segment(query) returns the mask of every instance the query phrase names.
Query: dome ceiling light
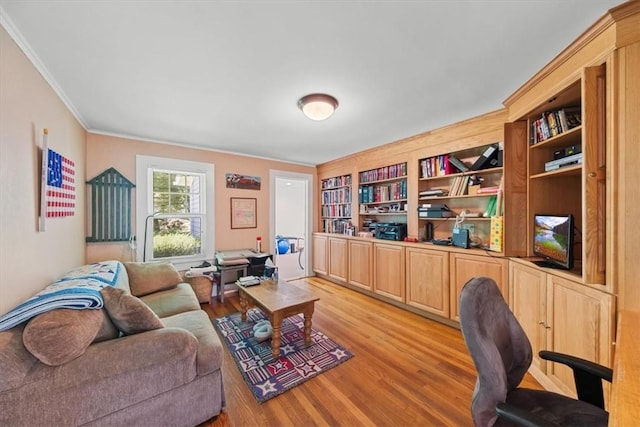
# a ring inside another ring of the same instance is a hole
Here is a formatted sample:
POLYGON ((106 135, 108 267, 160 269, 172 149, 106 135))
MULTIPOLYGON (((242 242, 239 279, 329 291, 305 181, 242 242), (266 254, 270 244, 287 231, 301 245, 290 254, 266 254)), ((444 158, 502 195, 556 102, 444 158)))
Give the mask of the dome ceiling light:
POLYGON ((339 104, 336 98, 326 94, 310 94, 301 98, 298 102, 298 107, 301 109, 305 116, 312 120, 319 121, 324 120, 330 117, 338 106, 339 104))

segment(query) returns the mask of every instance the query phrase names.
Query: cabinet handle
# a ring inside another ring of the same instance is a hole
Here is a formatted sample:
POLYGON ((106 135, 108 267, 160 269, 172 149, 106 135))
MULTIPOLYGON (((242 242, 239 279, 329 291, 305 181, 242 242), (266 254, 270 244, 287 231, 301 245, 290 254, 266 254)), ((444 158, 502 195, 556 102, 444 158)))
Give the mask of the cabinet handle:
POLYGON ((551 329, 551 326, 547 324, 544 325, 545 329, 551 329))
POLYGON ((538 324, 541 325, 545 325, 544 321, 539 321, 538 324))
POLYGON ((588 175, 588 177, 593 178, 597 176, 598 175, 594 172, 590 172, 588 175))

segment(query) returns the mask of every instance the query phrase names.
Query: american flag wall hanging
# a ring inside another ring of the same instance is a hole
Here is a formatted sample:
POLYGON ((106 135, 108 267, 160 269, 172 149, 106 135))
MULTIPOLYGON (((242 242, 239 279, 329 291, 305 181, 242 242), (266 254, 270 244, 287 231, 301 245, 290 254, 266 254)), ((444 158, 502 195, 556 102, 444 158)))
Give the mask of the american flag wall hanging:
POLYGON ((44 129, 43 143, 42 184, 41 230, 44 230, 44 218, 65 217, 74 216, 76 195, 75 192, 75 165, 73 161, 49 148, 47 140, 48 134, 48 130, 44 129))

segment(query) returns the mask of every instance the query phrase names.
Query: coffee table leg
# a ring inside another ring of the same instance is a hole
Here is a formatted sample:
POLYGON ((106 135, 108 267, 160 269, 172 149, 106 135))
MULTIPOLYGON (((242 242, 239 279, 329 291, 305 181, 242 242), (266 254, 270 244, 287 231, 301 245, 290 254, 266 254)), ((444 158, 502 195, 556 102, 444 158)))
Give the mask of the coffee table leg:
POLYGON ((242 322, 246 322, 247 316, 248 301, 247 298, 246 294, 240 289, 239 290, 239 295, 240 303, 241 311, 240 309, 241 314, 241 318, 242 322))
POLYGON ((307 346, 311 343, 311 334, 312 320, 312 316, 314 309, 313 304, 309 309, 305 309, 304 312, 304 341, 307 346))
POLYGON ((275 359, 280 355, 281 335, 282 316, 279 314, 273 314, 270 320, 273 328, 272 333, 272 354, 275 359))

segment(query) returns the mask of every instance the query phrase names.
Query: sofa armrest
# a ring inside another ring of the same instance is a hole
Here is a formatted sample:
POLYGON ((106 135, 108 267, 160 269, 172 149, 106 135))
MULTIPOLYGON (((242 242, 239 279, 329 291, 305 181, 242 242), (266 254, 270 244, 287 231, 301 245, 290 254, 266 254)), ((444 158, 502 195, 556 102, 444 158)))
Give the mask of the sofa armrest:
POLYGON ((198 342, 194 335, 182 328, 164 328, 110 340, 90 345, 83 355, 61 366, 50 366, 37 362, 18 387, 0 394, 0 425, 20 424, 28 419, 30 425, 61 425, 66 424, 81 425, 154 397, 189 383, 196 378, 196 362, 198 342))

